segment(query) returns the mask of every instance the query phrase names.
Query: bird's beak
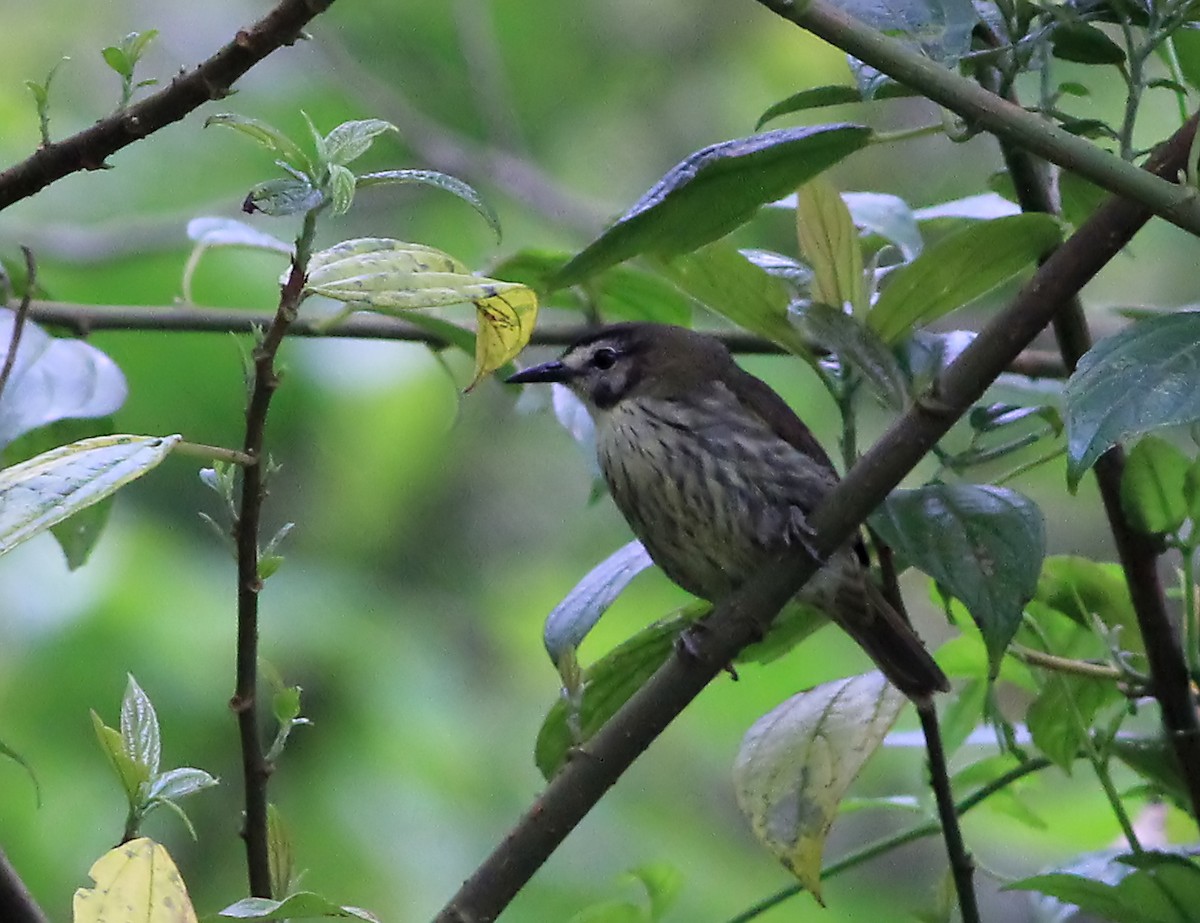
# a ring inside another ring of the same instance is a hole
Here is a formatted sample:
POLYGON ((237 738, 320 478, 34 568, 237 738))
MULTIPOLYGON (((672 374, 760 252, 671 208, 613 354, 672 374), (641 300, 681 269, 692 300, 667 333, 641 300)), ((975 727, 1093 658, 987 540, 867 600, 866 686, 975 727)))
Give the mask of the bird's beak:
POLYGON ((530 367, 507 378, 506 383, 522 384, 527 383, 563 383, 573 376, 572 370, 559 360, 554 360, 530 367))

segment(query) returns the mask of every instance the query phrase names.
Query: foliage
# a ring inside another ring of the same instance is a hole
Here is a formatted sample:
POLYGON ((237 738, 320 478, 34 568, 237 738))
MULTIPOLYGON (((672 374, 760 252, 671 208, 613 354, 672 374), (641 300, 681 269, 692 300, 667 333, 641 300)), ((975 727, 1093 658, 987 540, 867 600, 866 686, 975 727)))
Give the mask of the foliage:
MULTIPOLYGON (((816 74, 758 119, 823 118, 827 106, 853 106, 851 118, 743 135, 759 104, 740 95, 727 102, 745 124, 711 131, 657 181, 611 193, 635 203, 582 246, 553 221, 555 189, 521 152, 589 147, 595 125, 556 101, 539 134, 573 120, 571 142, 524 144, 504 79, 472 79, 497 142, 438 161, 457 131, 406 118, 408 100, 366 107, 391 116, 342 119, 351 94, 309 92, 299 134, 238 110, 207 117, 265 150, 279 172, 266 180, 240 151, 211 166, 218 133, 186 134, 210 198, 243 190, 243 217, 195 217, 186 226, 194 248, 167 261, 184 303, 95 344, 53 335, 27 318, 59 286, 77 303, 92 292, 60 258, 6 273, 0 345, 0 555, 52 530, 72 568, 136 544, 137 563, 95 617, 152 608, 153 619, 85 663, 105 689, 127 660, 172 704, 166 721, 130 674, 117 729, 91 711, 95 733, 127 801, 122 843, 90 867, 96 887, 75 892, 75 921, 107 919, 119 904, 146 919, 196 919, 182 877, 202 879, 226 830, 207 816, 189 820, 176 801, 218 782, 199 768, 161 769, 162 738, 176 727, 198 748, 211 742, 181 714, 183 675, 152 632, 180 638, 184 667, 222 657, 198 641, 216 612, 207 545, 173 545, 179 505, 197 507, 178 457, 203 457, 200 481, 218 495, 220 515, 200 514, 236 558, 238 755, 213 761, 239 767, 251 895, 223 879, 194 890, 226 919, 391 918, 396 893, 371 912, 323 895, 358 893, 357 873, 373 862, 413 864, 411 888, 453 886, 484 842, 459 843, 427 821, 422 795, 404 794, 413 826, 396 834, 396 780, 364 776, 371 760, 411 762, 413 776, 490 840, 499 823, 461 792, 522 799, 529 782, 508 771, 507 755, 528 754, 551 785, 594 744, 662 665, 687 661, 710 607, 667 594, 638 542, 591 564, 628 537, 612 528, 594 539, 544 511, 596 473, 571 456, 558 473, 550 433, 523 435, 536 448, 500 453, 522 428, 486 379, 511 370, 545 307, 564 323, 648 320, 709 328, 818 383, 795 402, 850 468, 880 421, 912 412, 962 418, 870 521, 869 550, 885 579, 918 570, 949 618, 923 634, 951 636, 936 656, 959 686, 940 711, 946 750, 971 756, 949 779, 960 815, 985 802, 993 817, 1045 828, 1056 799, 1028 799, 1027 775, 1072 776, 1059 802, 1087 801, 1103 833, 1053 830, 1070 851, 1048 872, 1030 855, 1013 887, 1117 921, 1182 921, 1196 900, 1197 868, 1172 828, 1147 833, 1134 814, 1161 802, 1190 815, 1200 767, 1180 764, 1160 719, 1164 658, 1200 682, 1200 629, 1195 571, 1200 511, 1195 311, 1148 309, 1090 349, 1064 383, 1010 372, 970 407, 943 406, 937 383, 969 344, 1005 333, 979 330, 978 317, 1020 285, 1099 204, 1100 187, 1057 173, 1063 215, 1029 209, 1030 178, 1013 168, 966 191, 840 190, 915 170, 900 142, 939 135, 939 156, 979 129, 963 114, 890 132, 871 126, 879 106, 903 122, 922 110, 893 105, 931 90, 851 58, 854 85, 816 74), (1140 541, 1178 569, 1179 637, 1147 631, 1146 599, 1164 595, 1151 574, 1060 551, 1066 498, 1108 452, 1135 440, 1108 506, 1123 548, 1140 541), (331 340, 367 327, 378 337, 422 340, 471 398, 408 377, 387 392, 382 369, 298 350, 298 332, 331 340), (131 329, 221 317, 206 300, 243 308, 260 297, 276 304, 242 349, 245 407, 220 398, 235 376, 181 335, 148 350, 131 329), (461 213, 377 204, 407 186, 439 189, 471 207, 500 242, 496 196, 517 200, 516 240, 484 270, 461 213), (180 875, 165 847, 140 835, 149 815, 164 805, 183 819, 205 860, 180 875), (541 633, 561 687, 556 699, 533 663, 537 643, 476 586, 516 586, 513 612, 550 611, 541 633), (108 524, 109 502, 119 492, 171 511, 156 525, 108 524), (354 811, 361 852, 326 843, 321 814, 354 811), (300 890, 295 854, 324 850, 314 890, 300 890), (400 143, 450 171, 386 167, 400 143), (357 612, 401 610, 402 645, 357 612), (297 778, 345 801, 310 811, 293 787, 297 778), (552 699, 539 730, 513 721, 552 699), (371 381, 359 394, 331 382, 354 372, 371 381), (451 856, 450 873, 426 873, 431 852, 451 856), (1096 854, 1094 842, 1120 835, 1124 853, 1096 854), (232 423, 244 428, 239 450, 198 444, 231 441, 232 423), (297 524, 260 525, 281 506, 297 524), (474 307, 474 328, 458 323, 459 306, 474 307), (487 196, 454 172, 481 174, 487 196)), ((713 818, 680 802, 691 768, 741 738, 730 787, 754 835, 799 883, 762 901, 770 873, 723 842, 706 844, 714 874, 682 872, 657 815, 655 851, 618 883, 639 888, 638 899, 596 897, 596 881, 554 883, 567 897, 540 918, 655 921, 711 909, 703 897, 746 878, 744 921, 802 889, 837 907, 832 875, 939 829, 921 797, 865 799, 868 806, 919 813, 919 825, 826 863, 826 837, 888 761, 917 765, 899 746, 905 701, 879 674, 849 670, 816 609, 791 607, 727 669, 750 680, 714 691, 723 705, 693 754, 666 750, 665 810, 713 818)), ((1153 137, 1145 99, 1164 90, 1185 113, 1200 61, 1188 5, 843 3, 842 10, 921 53, 955 81, 976 81, 1105 150, 1111 172, 1141 159, 1153 137)), ((163 26, 129 34, 100 53, 121 82, 118 114, 130 109, 163 26)), ((43 148, 69 105, 56 64, 42 82, 25 81, 43 148)), ((0 717, 0 754, 42 773, 12 692, 0 717)), ((164 301, 121 275, 121 257, 106 258, 95 300, 164 301)), ((562 389, 547 403, 588 455, 595 436, 580 404, 562 389)), ((679 157, 644 149, 632 129, 620 141, 646 177, 679 157)), ((419 40, 394 65, 442 72, 437 41, 419 40)), ((94 640, 83 623, 39 629, 86 646, 94 640)), ((62 724, 81 701, 50 698, 46 724, 62 724)), ((967 828, 972 848, 986 853, 992 832, 967 828)), ((496 67, 494 52, 472 47, 472 67, 496 67)), ((627 868, 634 837, 621 836, 614 861, 627 868)), ((544 24, 530 18, 510 27, 526 41, 544 24)), ((53 664, 57 688, 77 667, 53 664)), ((232 108, 257 112, 252 90, 232 108)), ((206 687, 202 713, 221 699, 206 687)), ((1195 151, 1183 179, 1196 184, 1195 151)))

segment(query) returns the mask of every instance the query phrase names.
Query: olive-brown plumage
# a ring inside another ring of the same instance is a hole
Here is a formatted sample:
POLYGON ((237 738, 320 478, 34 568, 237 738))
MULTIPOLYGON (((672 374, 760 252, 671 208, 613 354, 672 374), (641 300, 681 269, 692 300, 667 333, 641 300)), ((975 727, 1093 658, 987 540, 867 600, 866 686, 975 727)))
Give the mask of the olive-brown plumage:
MULTIPOLYGON (((771 388, 736 365, 726 347, 715 338, 680 327, 640 323, 615 325, 598 330, 570 346, 561 358, 510 377, 511 382, 560 382, 579 396, 595 420, 598 460, 614 501, 655 562, 676 584, 711 602, 723 599, 787 546, 807 541, 807 518, 838 480, 833 464, 806 426, 771 388)), ((893 684, 913 699, 948 689, 948 681, 904 619, 887 603, 852 548, 836 552, 801 592, 801 598, 823 609, 865 649, 893 684)))

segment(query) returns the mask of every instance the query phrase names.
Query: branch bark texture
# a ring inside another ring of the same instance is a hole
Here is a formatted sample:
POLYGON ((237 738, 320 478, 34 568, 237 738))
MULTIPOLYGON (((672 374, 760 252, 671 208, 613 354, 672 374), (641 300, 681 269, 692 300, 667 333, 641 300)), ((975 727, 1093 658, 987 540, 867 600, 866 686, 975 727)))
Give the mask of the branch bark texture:
POLYGON ((117 151, 182 118, 206 102, 228 96, 234 82, 273 51, 296 41, 305 25, 332 4, 333 0, 282 0, 269 14, 248 28, 238 32, 232 41, 192 71, 176 78, 166 87, 141 101, 99 121, 91 127, 67 139, 44 146, 24 161, 0 173, 0 210, 33 194, 74 171, 103 169, 107 158, 117 151))
MULTIPOLYGON (((802 549, 778 560, 718 606, 700 631, 692 631, 688 640, 550 782, 547 789, 437 916, 438 923, 484 923, 495 919, 556 848, 628 766, 745 645, 756 639, 783 605, 817 569, 816 562, 802 549)), ((1143 204, 1112 198, 1043 265, 1003 313, 998 314, 940 378, 930 394, 901 417, 852 468, 812 518, 814 550, 823 557, 839 548, 1007 366, 1057 314, 1058 310, 1106 265, 1148 220, 1152 212, 1143 204)), ((1196 126, 1192 121, 1162 146, 1147 166, 1161 176, 1174 176, 1183 165, 1196 126)))

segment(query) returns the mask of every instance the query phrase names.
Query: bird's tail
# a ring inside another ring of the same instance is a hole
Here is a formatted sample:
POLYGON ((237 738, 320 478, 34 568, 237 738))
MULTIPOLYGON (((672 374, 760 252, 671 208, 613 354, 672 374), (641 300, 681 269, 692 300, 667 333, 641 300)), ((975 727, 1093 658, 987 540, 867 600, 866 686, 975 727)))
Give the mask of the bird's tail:
POLYGON ((866 652, 893 685, 913 701, 926 701, 936 692, 949 691, 949 681, 909 624, 893 607, 863 569, 856 567, 858 579, 840 580, 834 612, 835 620, 866 652))

